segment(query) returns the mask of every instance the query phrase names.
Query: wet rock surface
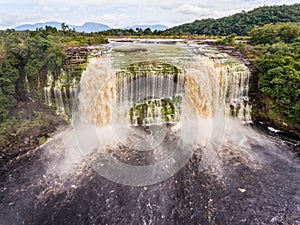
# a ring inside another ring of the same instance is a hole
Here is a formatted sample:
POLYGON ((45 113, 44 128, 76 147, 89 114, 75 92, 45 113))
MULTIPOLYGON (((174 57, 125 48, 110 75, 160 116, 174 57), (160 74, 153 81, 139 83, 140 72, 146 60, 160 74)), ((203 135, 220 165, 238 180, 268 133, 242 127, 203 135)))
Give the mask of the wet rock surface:
POLYGON ((21 112, 22 118, 19 122, 26 120, 28 124, 22 128, 22 127, 18 129, 18 132, 8 133, 8 139, 4 142, 0 142, 0 172, 2 167, 9 161, 27 152, 36 148, 41 144, 39 140, 41 138, 45 140, 50 137, 54 135, 54 133, 61 129, 67 125, 67 121, 63 118, 55 113, 55 111, 37 100, 29 99, 28 100, 20 102, 16 106, 11 113, 10 117, 17 117, 21 112), (40 118, 37 118, 39 114, 40 118))
MULTIPOLYGON (((46 172, 52 157, 46 149, 40 148, 30 151, 10 161, 1 169, 0 180, 0 225, 13 224, 231 224, 300 224, 300 160, 293 155, 289 149, 278 140, 265 144, 253 142, 250 137, 248 147, 244 148, 228 143, 223 146, 213 164, 205 170, 198 170, 201 159, 200 149, 196 150, 193 156, 186 165, 176 175, 161 183, 143 187, 133 187, 114 183, 102 177, 90 167, 88 162, 82 162, 69 173, 63 177, 46 172)), ((60 161, 56 159, 54 164, 60 161)))

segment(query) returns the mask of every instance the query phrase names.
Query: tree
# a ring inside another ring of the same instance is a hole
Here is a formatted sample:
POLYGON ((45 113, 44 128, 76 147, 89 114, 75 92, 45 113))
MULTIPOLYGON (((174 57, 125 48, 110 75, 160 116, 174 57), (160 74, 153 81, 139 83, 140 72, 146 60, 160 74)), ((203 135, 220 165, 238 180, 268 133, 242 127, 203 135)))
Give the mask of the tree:
POLYGON ((7 117, 9 110, 14 104, 15 101, 14 96, 16 90, 15 89, 16 82, 19 76, 18 70, 11 65, 8 60, 4 62, 3 62, 0 67, 0 122, 1 122, 7 117))
POLYGON ((288 43, 292 43, 296 41, 296 40, 300 35, 300 24, 298 23, 280 23, 276 24, 268 24, 262 27, 255 27, 249 34, 251 37, 251 43, 256 45, 259 44, 272 44, 280 42, 288 43))
POLYGON ((168 29, 163 32, 164 35, 169 34, 189 34, 210 35, 218 35, 226 36, 235 33, 238 35, 243 36, 247 35, 255 26, 262 26, 266 24, 282 22, 300 22, 300 17, 299 13, 300 9, 300 4, 295 4, 293 5, 269 6, 265 6, 257 8, 248 12, 244 12, 221 18, 217 19, 208 19, 196 20, 192 23, 188 23, 168 29))
POLYGON ((150 28, 146 28, 144 31, 144 35, 152 35, 152 30, 150 28))
POLYGON ((62 32, 65 34, 70 31, 70 30, 69 26, 64 23, 62 23, 61 26, 62 32))
POLYGON ((264 95, 264 98, 268 98, 268 103, 277 114, 275 115, 278 117, 293 124, 300 124, 300 63, 300 41, 297 35, 300 30, 300 28, 297 24, 285 23, 274 24, 270 24, 257 28, 250 32, 252 43, 258 45, 260 50, 258 59, 256 61, 259 72, 259 88, 264 95))

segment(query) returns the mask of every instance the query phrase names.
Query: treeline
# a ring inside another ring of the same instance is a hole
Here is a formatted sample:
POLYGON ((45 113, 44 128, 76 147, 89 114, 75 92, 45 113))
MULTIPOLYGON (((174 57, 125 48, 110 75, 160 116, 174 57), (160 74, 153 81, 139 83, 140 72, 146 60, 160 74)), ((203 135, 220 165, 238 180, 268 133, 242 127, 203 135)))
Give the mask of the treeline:
POLYGON ((63 50, 64 47, 69 46, 90 45, 104 43, 108 41, 103 36, 96 34, 91 34, 79 33, 69 29, 65 24, 62 24, 62 30, 57 30, 56 28, 48 26, 38 29, 34 31, 16 32, 13 30, 0 31, 0 123, 4 121, 8 116, 10 109, 15 105, 17 101, 25 98, 26 94, 25 79, 32 83, 38 84, 41 79, 46 79, 40 77, 43 71, 50 70, 55 76, 59 73, 63 65, 66 55, 63 50))
POLYGON ((266 24, 282 22, 296 22, 300 21, 300 4, 296 4, 292 5, 272 6, 263 6, 248 12, 243 11, 234 15, 221 18, 217 19, 209 18, 207 19, 197 20, 191 23, 188 23, 168 29, 161 34, 165 35, 199 35, 222 36, 226 36, 235 33, 236 35, 243 36, 248 35, 248 32, 252 30, 256 26, 262 26, 266 24))
POLYGON ((256 28, 249 33, 251 38, 250 41, 255 47, 257 57, 255 61, 259 72, 258 76, 259 80, 258 83, 259 89, 262 93, 263 98, 259 99, 261 108, 255 112, 259 117, 271 119, 276 124, 282 127, 288 125, 299 130, 300 130, 300 23, 280 23, 276 24, 268 24, 262 27, 256 28))
POLYGON ((164 31, 160 30, 155 30, 153 31, 149 28, 144 29, 144 30, 141 28, 136 28, 135 30, 133 29, 112 29, 104 31, 99 32, 99 34, 106 36, 120 36, 118 37, 126 36, 144 36, 159 35, 163 35, 164 33, 164 31))

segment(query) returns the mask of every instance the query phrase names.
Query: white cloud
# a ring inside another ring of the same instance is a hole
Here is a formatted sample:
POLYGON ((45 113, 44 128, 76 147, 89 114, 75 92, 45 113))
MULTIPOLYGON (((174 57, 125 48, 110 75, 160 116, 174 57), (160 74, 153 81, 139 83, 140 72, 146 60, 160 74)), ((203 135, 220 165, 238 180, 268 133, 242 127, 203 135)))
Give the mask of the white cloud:
POLYGON ((70 9, 67 7, 62 7, 58 10, 61 12, 66 12, 70 9))
POLYGON ((166 0, 162 1, 144 0, 63 0, 53 0, 49 1, 43 0, 1 0, 0 5, 0 10, 1 20, 0 29, 15 26, 24 23, 34 23, 34 22, 59 20, 59 22, 64 22, 78 25, 88 21, 100 22, 115 27, 121 27, 134 24, 156 23, 172 26, 208 17, 220 17, 233 14, 242 10, 250 10, 256 7, 264 5, 285 4, 299 3, 299 0, 213 0, 184 0, 166 0))
POLYGON ((39 14, 30 12, 24 12, 21 14, 17 12, 1 12, 1 14, 2 20, 0 25, 0 29, 13 28, 14 26, 26 23, 30 23, 32 20, 39 21, 41 20, 41 16, 39 14))
POLYGON ((47 12, 53 12, 54 10, 54 9, 48 6, 44 6, 46 7, 43 7, 43 10, 47 12))
POLYGON ((176 10, 180 13, 185 14, 196 15, 200 15, 204 13, 206 11, 206 12, 208 11, 204 9, 198 6, 194 6, 189 4, 185 4, 181 6, 176 10))

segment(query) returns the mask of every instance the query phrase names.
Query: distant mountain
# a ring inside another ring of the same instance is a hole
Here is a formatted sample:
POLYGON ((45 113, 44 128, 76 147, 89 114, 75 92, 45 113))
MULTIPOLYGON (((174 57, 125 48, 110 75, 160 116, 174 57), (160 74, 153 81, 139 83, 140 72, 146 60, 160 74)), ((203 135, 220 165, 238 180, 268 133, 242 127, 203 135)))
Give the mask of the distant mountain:
MULTIPOLYGON (((80 26, 78 26, 70 24, 65 24, 68 25, 70 29, 74 29, 79 32, 84 32, 88 33, 92 32, 103 31, 107 30, 112 29, 112 28, 104 24, 91 22, 87 22, 80 26)), ((51 21, 47 22, 31 24, 24 24, 13 28, 17 31, 31 30, 35 30, 42 27, 49 26, 57 28, 59 31, 61 28, 61 23, 59 22, 54 22, 51 21)), ((141 28, 144 30, 149 27, 152 31, 157 30, 165 30, 169 27, 162 25, 157 24, 159 25, 138 25, 128 26, 123 29, 132 29, 136 30, 136 28, 141 28)))
POLYGON ((36 30, 36 28, 39 28, 47 26, 56 27, 57 29, 61 29, 61 23, 57 22, 46 22, 42 23, 28 24, 25 24, 18 26, 14 28, 16 31, 31 30, 36 30))
MULTIPOLYGON (((98 23, 87 22, 81 26, 79 26, 68 24, 69 28, 73 29, 73 27, 76 31, 89 33, 92 32, 102 31, 111 29, 110 27, 104 24, 98 23)), ((18 26, 14 28, 16 31, 31 30, 35 30, 38 28, 44 27, 47 26, 56 27, 58 30, 61 29, 61 23, 59 22, 43 22, 45 23, 26 24, 18 26)))
POLYGON ((177 34, 187 34, 210 35, 228 35, 234 33, 238 35, 247 35, 249 31, 253 29, 254 26, 262 26, 269 23, 288 22, 300 22, 300 4, 294 4, 292 5, 270 6, 265 6, 257 8, 248 12, 243 11, 234 15, 216 19, 211 18, 199 20, 181 25, 173 27, 163 32, 168 35, 177 34))
POLYGON ((74 27, 76 31, 83 32, 88 32, 86 33, 101 31, 108 30, 112 28, 104 24, 98 23, 88 22, 86 23, 85 23, 81 26, 77 26, 69 25, 69 27, 74 27))
POLYGON ((169 27, 163 25, 159 25, 160 24, 156 25, 138 25, 128 26, 123 29, 131 29, 136 30, 136 28, 140 28, 144 30, 147 28, 150 28, 152 31, 157 30, 165 30, 169 27))

